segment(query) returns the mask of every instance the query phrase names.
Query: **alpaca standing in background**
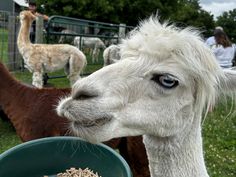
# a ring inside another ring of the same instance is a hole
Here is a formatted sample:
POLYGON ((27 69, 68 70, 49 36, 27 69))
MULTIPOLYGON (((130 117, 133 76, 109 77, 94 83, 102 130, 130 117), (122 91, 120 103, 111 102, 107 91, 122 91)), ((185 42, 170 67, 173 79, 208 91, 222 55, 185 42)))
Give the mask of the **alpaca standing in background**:
POLYGON ((74 45, 73 44, 74 40, 75 37, 71 35, 68 36, 68 34, 72 34, 76 35, 77 33, 73 31, 68 29, 65 29, 61 31, 62 36, 60 36, 58 43, 61 44, 67 44, 65 43, 70 44, 74 45))
POLYGON ((104 65, 105 66, 112 64, 120 60, 120 56, 119 51, 120 53, 120 47, 117 45, 111 45, 105 49, 103 53, 104 65))
POLYGON ((33 85, 39 88, 43 88, 43 76, 42 78, 44 72, 52 72, 60 69, 64 67, 70 81, 71 85, 80 78, 80 73, 86 65, 87 63, 85 55, 81 51, 75 47, 67 44, 56 44, 52 45, 48 44, 32 44, 29 39, 29 31, 31 23, 37 18, 29 11, 22 11, 20 14, 21 25, 17 41, 19 51, 23 57, 25 64, 26 68, 31 72, 33 72, 33 85))
POLYGON ((98 59, 100 51, 101 50, 105 49, 106 47, 104 43, 100 38, 90 37, 82 37, 82 40, 81 37, 75 37, 74 40, 74 44, 78 49, 83 50, 79 47, 85 48, 89 48, 91 52, 90 53, 91 57, 92 55, 92 61, 93 63, 98 62, 98 59), (81 43, 80 45, 80 41, 81 39, 81 43))
MULTIPOLYGON (((0 110, 0 117, 10 120, 14 127, 18 136, 19 136, 22 141, 27 141, 40 138, 52 136, 62 136, 66 134, 70 135, 68 130, 69 126, 68 120, 56 114, 55 107, 60 99, 71 93, 71 89, 44 88, 40 89, 34 87, 30 87, 15 80, 10 74, 3 64, 0 61, 0 76, 1 80, 0 85, 0 110)), ((132 170, 135 177, 149 177, 148 163, 146 159, 146 154, 144 146, 142 142, 142 137, 132 137, 130 138, 121 138, 112 140, 104 143, 107 145, 115 149, 118 149, 121 155, 126 159, 130 166, 132 170)))
POLYGON ((72 91, 72 95, 63 99, 57 107, 58 115, 67 117, 71 122, 71 129, 75 135, 94 143, 105 141, 115 137, 143 135, 143 139, 146 149, 148 157, 151 177, 209 177, 204 162, 201 131, 202 117, 209 108, 214 105, 217 97, 223 93, 228 92, 236 91, 236 71, 230 70, 222 70, 218 64, 212 52, 204 43, 200 37, 198 32, 190 28, 180 29, 173 25, 161 24, 156 16, 142 22, 139 27, 134 30, 129 37, 122 42, 120 51, 121 59, 119 62, 105 67, 74 84, 72 91), (89 115, 86 110, 90 110, 89 115), (83 132, 79 131, 83 127, 83 132))

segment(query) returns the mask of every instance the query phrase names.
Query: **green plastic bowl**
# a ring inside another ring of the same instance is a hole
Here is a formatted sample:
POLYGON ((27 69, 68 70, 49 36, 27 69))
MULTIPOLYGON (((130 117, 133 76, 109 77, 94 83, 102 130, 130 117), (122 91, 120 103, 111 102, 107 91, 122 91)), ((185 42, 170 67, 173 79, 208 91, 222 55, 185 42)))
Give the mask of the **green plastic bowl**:
POLYGON ((105 145, 101 144, 97 145, 91 144, 80 139, 76 137, 50 137, 48 138, 44 138, 31 141, 18 145, 1 154, 0 157, 0 177, 42 177, 46 175, 50 177, 55 177, 57 173, 63 172, 67 169, 72 167, 86 169, 84 168, 88 168, 96 172, 103 177, 132 177, 131 171, 128 165, 124 159, 115 151, 109 147, 105 145))

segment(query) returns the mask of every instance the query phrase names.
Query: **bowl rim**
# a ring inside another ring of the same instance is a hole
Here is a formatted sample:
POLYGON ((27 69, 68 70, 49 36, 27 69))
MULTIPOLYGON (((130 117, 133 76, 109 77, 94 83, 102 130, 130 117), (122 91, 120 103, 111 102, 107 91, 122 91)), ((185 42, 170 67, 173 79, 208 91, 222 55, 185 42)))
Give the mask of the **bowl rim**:
MULTIPOLYGON (((47 143, 47 142, 51 142, 57 140, 71 140, 80 141, 88 143, 90 142, 83 140, 82 138, 70 136, 55 136, 53 137, 49 137, 41 138, 33 140, 27 141, 29 142, 24 142, 13 147, 0 154, 0 161, 10 154, 17 150, 18 150, 25 147, 26 146, 38 144, 42 142, 47 143)), ((122 164, 123 164, 128 176, 133 177, 130 167, 124 158, 118 153, 110 147, 102 143, 94 144, 90 143, 90 144, 94 145, 99 146, 109 151, 110 152, 120 160, 122 164)))

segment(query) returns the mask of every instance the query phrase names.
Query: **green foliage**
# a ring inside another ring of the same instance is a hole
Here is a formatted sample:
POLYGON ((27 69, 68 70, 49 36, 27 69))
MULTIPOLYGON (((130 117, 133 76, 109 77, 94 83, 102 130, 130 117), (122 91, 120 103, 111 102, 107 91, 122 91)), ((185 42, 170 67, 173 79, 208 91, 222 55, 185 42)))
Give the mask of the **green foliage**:
POLYGON ((214 27, 214 24, 213 15, 211 15, 200 7, 199 4, 198 0, 180 0, 178 6, 178 11, 177 9, 176 13, 172 14, 171 18, 175 21, 176 21, 182 24, 179 25, 186 26, 191 26, 196 27, 202 31, 205 37, 206 36, 212 35, 211 29, 215 28, 214 27))
POLYGON ((199 0, 111 0, 70 0, 37 0, 38 5, 43 3, 45 8, 45 13, 49 15, 59 15, 78 18, 107 22, 114 23, 124 23, 128 25, 136 26, 140 19, 144 19, 148 17, 152 14, 156 14, 158 12, 162 20, 168 20, 176 22, 182 26, 191 25, 200 28, 208 34, 210 34, 210 30, 214 28, 214 23, 213 16, 207 12, 201 9, 199 5, 199 0))
POLYGON ((230 12, 225 12, 220 16, 217 18, 217 25, 221 26, 225 29, 224 30, 229 37, 233 42, 236 42, 236 7, 235 9, 228 11, 230 12))

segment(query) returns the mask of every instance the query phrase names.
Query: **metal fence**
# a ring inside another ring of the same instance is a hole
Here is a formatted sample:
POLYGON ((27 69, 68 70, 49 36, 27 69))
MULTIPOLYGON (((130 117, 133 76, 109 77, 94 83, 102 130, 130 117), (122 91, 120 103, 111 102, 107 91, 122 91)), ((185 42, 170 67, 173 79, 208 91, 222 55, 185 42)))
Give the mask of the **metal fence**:
POLYGON ((17 46, 17 35, 19 28, 19 22, 17 18, 17 14, 13 14, 10 12, 4 11, 0 11, 0 61, 6 64, 10 68, 8 69, 14 70, 21 69, 22 63, 22 58, 20 54, 19 53, 17 46))
MULTIPOLYGON (((80 37, 80 43, 79 41, 80 46, 76 46, 82 50, 83 50, 83 41, 84 41, 89 38, 98 38, 103 41, 103 43, 107 46, 111 45, 112 44, 117 44, 120 40, 120 39, 125 37, 125 36, 129 31, 133 29, 133 27, 132 26, 128 26, 124 24, 116 24, 106 23, 88 20, 78 19, 74 18, 70 18, 62 16, 52 16, 49 20, 46 27, 46 42, 49 43, 66 43, 74 45, 76 45, 72 42, 74 42, 75 37, 80 37)), ((87 55, 88 64, 103 64, 103 59, 101 56, 102 52, 101 50, 98 62, 99 63, 93 63, 91 60, 91 55, 90 57, 88 52, 87 55)), ((86 54, 86 50, 82 51, 86 54)))
MULTIPOLYGON (((32 29, 36 29, 31 33, 31 42, 52 44, 61 43, 67 43, 73 45, 73 41, 75 37, 79 36, 81 41, 83 37, 84 38, 98 38, 102 40, 105 44, 107 46, 111 44, 118 43, 120 39, 124 37, 133 27, 122 24, 117 24, 105 23, 88 20, 79 19, 66 17, 62 16, 51 16, 46 24, 39 20, 32 24, 35 25, 32 29)), ((0 11, 0 61, 4 63, 8 66, 10 70, 15 70, 24 69, 24 66, 22 57, 19 53, 17 46, 17 37, 20 25, 19 23, 18 14, 10 14, 12 12, 0 11)), ((86 55, 88 60, 88 64, 103 64, 102 54, 102 50, 99 55, 99 59, 97 63, 92 63, 90 54, 83 51, 86 55)), ((79 43, 82 45, 82 42, 79 43)))

